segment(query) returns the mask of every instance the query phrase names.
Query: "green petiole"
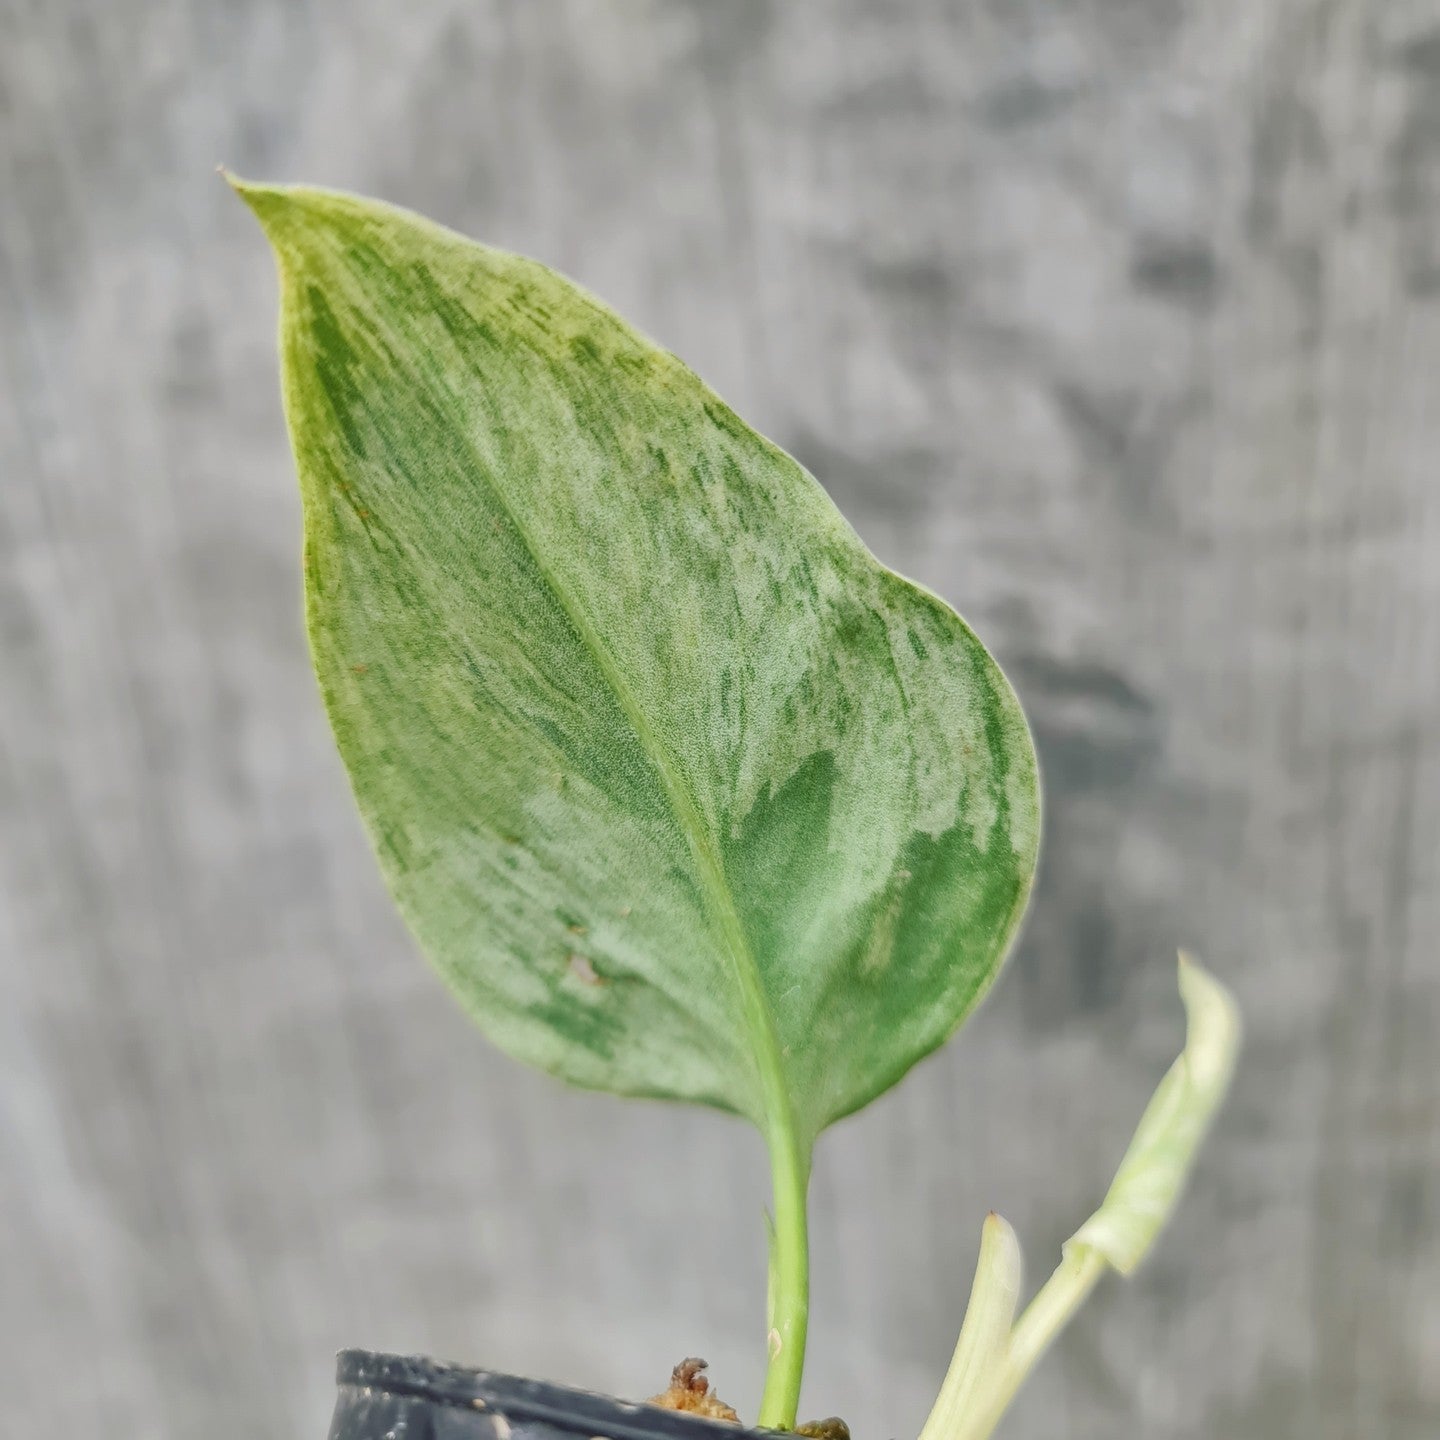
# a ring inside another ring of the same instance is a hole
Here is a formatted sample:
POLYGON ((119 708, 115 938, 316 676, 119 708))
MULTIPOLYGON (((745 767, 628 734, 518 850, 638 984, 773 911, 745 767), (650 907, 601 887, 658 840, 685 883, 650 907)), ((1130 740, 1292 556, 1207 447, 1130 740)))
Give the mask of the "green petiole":
POLYGON ((805 1358, 809 1294, 807 1200, 810 1158, 796 1142, 792 1132, 773 1133, 769 1140, 773 1178, 774 1213, 770 1234, 768 1365, 758 1424, 764 1427, 791 1431, 795 1427, 805 1358))

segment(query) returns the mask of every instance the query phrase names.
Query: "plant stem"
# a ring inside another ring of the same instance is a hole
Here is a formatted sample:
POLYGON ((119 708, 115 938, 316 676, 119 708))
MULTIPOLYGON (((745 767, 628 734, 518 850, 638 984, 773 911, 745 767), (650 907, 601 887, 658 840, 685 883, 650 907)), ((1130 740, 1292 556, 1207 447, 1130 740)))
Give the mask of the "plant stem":
POLYGON ((1105 1256, 1088 1245, 1072 1244, 1058 1267, 1022 1313, 1012 1332, 1009 1354, 1010 1366, 1017 1382, 1025 1377, 1084 1302, 1109 1266, 1105 1256))
POLYGON ((1026 1377, 1088 1296, 1109 1265, 1102 1253, 1087 1245, 1071 1243, 1056 1270, 1019 1317, 1011 1333, 1006 1353, 985 1387, 980 1405, 952 1431, 952 1440, 988 1440, 1026 1377))
POLYGON ((758 1425, 790 1431, 795 1427, 805 1357, 809 1294, 807 1198, 810 1165, 809 1154, 798 1145, 792 1124, 776 1125, 767 1136, 773 1177, 774 1214, 770 1256, 769 1359, 758 1425))

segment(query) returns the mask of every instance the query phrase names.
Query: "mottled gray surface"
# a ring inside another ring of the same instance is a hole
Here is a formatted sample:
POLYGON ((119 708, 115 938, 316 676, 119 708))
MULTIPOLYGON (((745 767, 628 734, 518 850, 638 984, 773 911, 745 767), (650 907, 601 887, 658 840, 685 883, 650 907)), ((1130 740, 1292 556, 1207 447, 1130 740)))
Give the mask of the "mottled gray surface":
POLYGON ((848 1414, 861 1438, 914 1434, 961 1317, 982 1213, 993 1205, 1018 1224, 1037 1277, 1099 1194, 1180 1032, 1170 955, 1184 941, 1235 981, 1251 1025, 1239 1087, 1177 1223, 1137 1281, 1106 1286, 1007 1422, 1011 1437, 1421 1440, 1440 1432, 1440 811, 1440 4, 1435 0, 786 0, 309 0, 0 0, 0 1363, 5 1433, 252 1440, 324 1434, 331 1350, 344 1343, 416 1349, 637 1395, 686 1352, 709 1356, 723 1392, 753 1406, 762 1349, 761 1147, 724 1119, 567 1093, 490 1051, 416 958, 383 893, 322 722, 298 625, 297 504, 277 400, 270 258, 213 165, 376 192, 567 269, 663 339, 816 471, 881 556, 946 593, 994 645, 1032 713, 1049 779, 1048 848, 1030 927, 1009 976, 965 1038, 823 1144, 815 1189, 816 1315, 807 1408, 848 1414))

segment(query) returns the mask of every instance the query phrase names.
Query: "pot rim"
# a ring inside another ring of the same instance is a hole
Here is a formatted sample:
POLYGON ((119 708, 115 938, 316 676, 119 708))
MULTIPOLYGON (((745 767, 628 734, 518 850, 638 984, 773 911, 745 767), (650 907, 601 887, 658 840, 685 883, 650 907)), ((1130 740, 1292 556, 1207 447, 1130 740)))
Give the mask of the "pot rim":
POLYGON ((336 1385, 420 1398, 432 1403, 516 1419, 533 1420, 603 1440, 731 1440, 754 1436, 758 1440, 775 1440, 775 1433, 640 1402, 626 1401, 597 1392, 482 1369, 440 1362, 424 1356, 407 1356, 347 1348, 337 1353, 336 1385))

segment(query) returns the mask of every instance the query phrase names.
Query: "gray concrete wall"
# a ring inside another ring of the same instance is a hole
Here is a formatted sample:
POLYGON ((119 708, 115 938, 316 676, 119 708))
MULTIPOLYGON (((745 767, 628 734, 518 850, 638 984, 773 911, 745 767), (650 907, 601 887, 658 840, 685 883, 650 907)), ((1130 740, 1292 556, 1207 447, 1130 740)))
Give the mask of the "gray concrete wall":
POLYGON ((570 271, 688 359, 747 417, 813 468, 881 557, 945 593, 995 647, 1033 716, 1048 780, 1048 847, 1030 925, 1006 980, 962 1039, 822 1145, 814 1196, 816 1315, 807 1409, 847 1414, 862 1440, 914 1434, 961 1319, 981 1216, 995 1206, 1019 1226, 1037 1278, 1099 1194, 1180 1034, 1171 953, 1184 942, 1235 983, 1251 1024, 1239 1086, 1176 1224, 1137 1280, 1106 1285, 1007 1422, 1008 1436, 1417 1440, 1440 1433, 1440 814, 1440 5, 1433 0, 786 0, 289 0, 0 0, 0 1368, 8 1433, 278 1440, 324 1434, 333 1350, 346 1342, 415 1350, 641 1395, 685 1352, 709 1357, 721 1391, 754 1413, 762 1350, 761 1147, 720 1117, 569 1094, 488 1049, 416 956, 381 890, 313 693, 298 617, 297 504, 276 392, 273 275, 261 237, 212 168, 372 191, 570 271))

